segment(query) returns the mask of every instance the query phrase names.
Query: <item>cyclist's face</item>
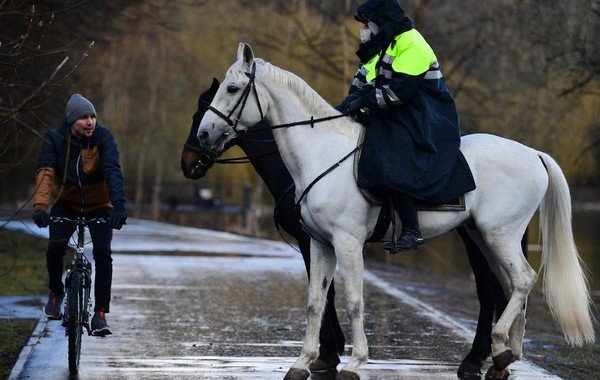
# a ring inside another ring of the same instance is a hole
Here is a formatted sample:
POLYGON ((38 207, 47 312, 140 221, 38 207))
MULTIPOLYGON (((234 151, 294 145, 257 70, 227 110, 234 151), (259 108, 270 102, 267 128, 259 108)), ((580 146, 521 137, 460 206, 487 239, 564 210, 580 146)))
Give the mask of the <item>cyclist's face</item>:
POLYGON ((78 119, 72 126, 72 131, 76 136, 81 137, 91 137, 95 127, 96 123, 96 117, 93 115, 87 115, 78 119))

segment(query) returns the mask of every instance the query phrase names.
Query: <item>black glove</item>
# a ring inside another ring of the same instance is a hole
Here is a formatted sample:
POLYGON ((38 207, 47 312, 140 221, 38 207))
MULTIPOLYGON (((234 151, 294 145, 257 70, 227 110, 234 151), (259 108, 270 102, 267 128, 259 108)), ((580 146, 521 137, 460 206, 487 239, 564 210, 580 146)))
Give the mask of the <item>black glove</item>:
POLYGON ((361 110, 367 105, 366 98, 364 97, 360 97, 350 102, 346 107, 346 113, 352 117, 354 117, 358 116, 362 113, 366 113, 366 110, 361 110))
POLYGON ((355 100, 361 96, 360 90, 359 92, 358 90, 353 92, 346 96, 346 97, 339 105, 334 107, 337 110, 342 113, 345 113, 346 111, 347 106, 354 100, 355 100))
POLYGON ((48 213, 44 211, 38 211, 40 210, 33 212, 32 218, 34 222, 39 228, 43 228, 47 227, 50 223, 50 217, 48 213))
POLYGON ((360 97, 352 101, 346 108, 346 113, 360 123, 364 125, 369 124, 372 118, 374 112, 378 111, 378 107, 375 95, 375 87, 368 85, 355 92, 360 92, 360 97))
POLYGON ((124 224, 126 224, 127 215, 125 211, 115 211, 111 216, 109 222, 110 226, 114 229, 120 230, 124 224))

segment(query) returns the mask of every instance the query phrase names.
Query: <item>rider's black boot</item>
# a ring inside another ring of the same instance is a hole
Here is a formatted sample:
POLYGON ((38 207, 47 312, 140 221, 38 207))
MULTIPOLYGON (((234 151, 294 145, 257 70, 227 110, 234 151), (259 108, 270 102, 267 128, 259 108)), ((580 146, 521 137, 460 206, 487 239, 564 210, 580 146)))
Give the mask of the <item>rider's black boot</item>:
POLYGON ((400 217, 402 224, 402 231, 400 236, 395 242, 391 242, 384 245, 384 248, 392 254, 395 254, 400 251, 405 251, 417 248, 425 243, 419 228, 416 206, 415 202, 409 197, 403 194, 396 192, 392 193, 392 202, 396 211, 400 217))

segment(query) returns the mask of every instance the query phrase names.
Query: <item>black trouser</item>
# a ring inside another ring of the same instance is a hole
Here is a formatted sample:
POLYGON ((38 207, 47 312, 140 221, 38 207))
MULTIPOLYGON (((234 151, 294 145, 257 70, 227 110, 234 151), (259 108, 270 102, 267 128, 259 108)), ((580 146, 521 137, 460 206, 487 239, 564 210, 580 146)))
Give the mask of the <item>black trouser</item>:
POLYGON ((396 211, 400 217, 402 224, 402 231, 417 231, 419 228, 417 211, 415 201, 406 195, 398 192, 394 190, 391 195, 393 204, 396 211))
MULTIPOLYGON (((94 281, 95 301, 94 312, 99 311, 102 307, 107 314, 110 306, 112 277, 112 259, 111 254, 112 228, 107 224, 94 224, 88 226, 93 244, 93 256, 95 263, 95 277, 94 281)), ((69 241, 77 226, 67 223, 51 223, 49 227, 49 241, 46 259, 49 278, 49 289, 59 295, 64 294, 64 286, 62 281, 63 265, 63 258, 69 241)), ((72 219, 79 217, 91 218, 108 217, 113 213, 112 209, 105 208, 85 213, 75 211, 63 205, 57 204, 52 209, 50 215, 66 217, 72 219)))

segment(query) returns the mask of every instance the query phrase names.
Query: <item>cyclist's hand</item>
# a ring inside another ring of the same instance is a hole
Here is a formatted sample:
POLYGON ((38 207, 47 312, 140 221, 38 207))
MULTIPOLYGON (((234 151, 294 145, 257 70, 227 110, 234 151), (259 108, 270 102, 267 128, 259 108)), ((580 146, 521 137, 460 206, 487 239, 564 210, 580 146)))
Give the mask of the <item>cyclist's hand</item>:
POLYGON ((127 215, 125 211, 115 211, 112 215, 109 222, 112 228, 115 229, 120 230, 125 223, 127 218, 127 215))
POLYGON ((47 227, 50 223, 50 217, 48 213, 44 211, 40 211, 38 210, 33 213, 32 217, 34 222, 39 228, 43 228, 47 227))

